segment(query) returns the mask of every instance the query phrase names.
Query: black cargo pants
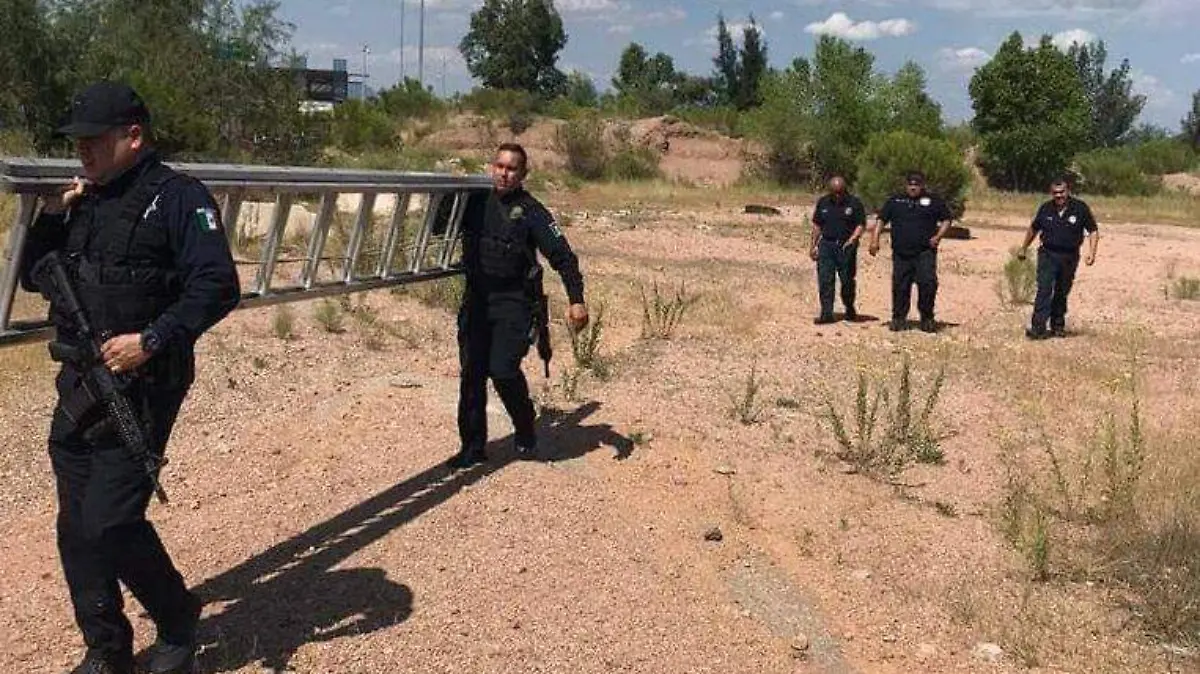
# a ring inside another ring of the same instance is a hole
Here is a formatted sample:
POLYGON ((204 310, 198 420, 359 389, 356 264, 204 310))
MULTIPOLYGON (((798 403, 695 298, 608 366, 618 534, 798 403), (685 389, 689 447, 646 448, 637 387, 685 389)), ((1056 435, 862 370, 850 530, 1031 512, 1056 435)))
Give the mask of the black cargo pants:
POLYGON ((1037 288, 1032 319, 1032 328, 1036 331, 1045 331, 1048 321, 1051 330, 1061 330, 1065 328, 1065 318, 1068 306, 1068 296, 1072 288, 1080 259, 1079 252, 1066 252, 1052 251, 1042 246, 1039 250, 1037 265, 1037 288))
POLYGON ((841 280, 841 299, 848 313, 855 311, 857 258, 858 244, 846 248, 843 241, 820 239, 818 246, 817 273, 821 316, 828 317, 833 315, 835 288, 835 280, 841 280))
POLYGON ((536 414, 521 364, 532 343, 533 307, 528 298, 522 293, 466 297, 458 315, 458 338, 460 362, 460 396, 458 408, 458 421, 462 452, 483 451, 487 442, 487 382, 490 377, 513 424, 516 444, 531 449, 536 443, 535 419, 536 414))
POLYGON ((893 252, 892 295, 893 300, 892 317, 894 321, 906 321, 910 309, 912 285, 916 283, 918 290, 918 299, 917 306, 921 320, 933 320, 938 286, 937 271, 937 251, 933 249, 926 249, 919 252, 909 253, 893 252))
MULTIPOLYGON (((63 368, 57 379, 60 401, 53 414, 49 438, 49 448, 58 494, 57 538, 59 551, 77 622, 89 651, 122 658, 132 655, 133 631, 123 611, 123 600, 118 581, 124 584, 144 607, 157 626, 158 636, 174 643, 184 642, 200 601, 188 589, 145 514, 153 488, 143 464, 131 456, 111 429, 86 438, 66 415, 61 402, 79 379, 71 368, 63 368)), ((153 390, 136 383, 127 392, 136 411, 142 417, 152 451, 163 452, 187 389, 153 390)))

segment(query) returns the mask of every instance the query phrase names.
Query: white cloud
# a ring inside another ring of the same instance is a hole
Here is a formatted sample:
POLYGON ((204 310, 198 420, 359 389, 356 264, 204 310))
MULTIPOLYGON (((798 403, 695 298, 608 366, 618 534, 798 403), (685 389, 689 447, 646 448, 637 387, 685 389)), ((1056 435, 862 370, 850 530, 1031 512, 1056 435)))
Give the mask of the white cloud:
POLYGON ((1074 44, 1083 45, 1097 41, 1097 36, 1086 30, 1076 28, 1054 34, 1052 37, 1053 44, 1061 50, 1066 51, 1074 44))
POLYGON ((1185 55, 1179 60, 1183 64, 1189 64, 1196 63, 1200 62, 1200 53, 1190 53, 1185 55))
POLYGON ((351 13, 351 7, 347 4, 339 4, 337 5, 333 5, 328 8, 329 13, 338 17, 348 17, 351 13))
POLYGON ((680 22, 687 18, 687 12, 679 7, 671 7, 664 10, 658 10, 642 14, 635 14, 633 16, 639 24, 648 23, 663 24, 680 22))
POLYGON ((1175 106, 1177 99, 1175 92, 1153 75, 1135 69, 1131 73, 1133 84, 1133 92, 1147 96, 1146 109, 1157 110, 1169 109, 1175 106))
POLYGON ((783 19, 785 15, 782 11, 777 10, 771 12, 769 15, 770 20, 779 21, 783 19))
POLYGON ((804 29, 807 33, 822 35, 830 35, 850 40, 872 40, 882 37, 897 37, 911 34, 916 31, 916 24, 908 19, 890 19, 878 22, 872 21, 855 22, 842 12, 836 12, 823 21, 808 24, 804 29))
POLYGON ((989 53, 976 47, 956 48, 943 48, 938 51, 938 59, 943 68, 948 71, 959 72, 970 72, 988 62, 990 58, 989 53))
POLYGON ((557 8, 563 13, 592 13, 618 10, 620 6, 613 0, 560 0, 555 3, 557 8))
POLYGON ((633 26, 626 24, 613 24, 607 29, 607 33, 617 35, 627 35, 633 32, 633 26))

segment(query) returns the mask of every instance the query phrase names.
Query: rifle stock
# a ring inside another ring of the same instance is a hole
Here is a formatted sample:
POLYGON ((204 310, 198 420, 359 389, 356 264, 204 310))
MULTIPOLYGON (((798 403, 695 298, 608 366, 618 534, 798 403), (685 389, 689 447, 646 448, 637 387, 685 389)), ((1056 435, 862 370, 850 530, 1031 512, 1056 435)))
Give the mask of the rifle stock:
POLYGON ((50 252, 33 267, 32 276, 42 294, 46 296, 55 308, 65 313, 71 322, 75 331, 82 339, 82 345, 77 347, 55 342, 48 344, 52 360, 65 363, 76 369, 84 380, 84 386, 93 388, 98 399, 105 409, 107 420, 115 429, 118 437, 132 457, 142 463, 153 486, 156 497, 163 504, 169 500, 157 477, 164 462, 151 451, 142 426, 120 382, 104 363, 102 348, 104 338, 96 333, 79 301, 76 291, 58 253, 50 252))

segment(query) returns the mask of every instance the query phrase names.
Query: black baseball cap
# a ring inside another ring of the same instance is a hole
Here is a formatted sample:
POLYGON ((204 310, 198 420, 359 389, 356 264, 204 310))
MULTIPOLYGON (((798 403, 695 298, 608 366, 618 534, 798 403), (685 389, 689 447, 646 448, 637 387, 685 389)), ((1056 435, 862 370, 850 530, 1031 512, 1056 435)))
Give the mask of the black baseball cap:
POLYGON ((925 181, 924 175, 918 171, 912 171, 907 173, 905 178, 906 184, 913 185, 924 185, 925 181))
POLYGON ((81 138, 95 137, 113 128, 133 124, 144 124, 150 121, 150 113, 141 97, 129 86, 123 83, 108 81, 99 81, 89 86, 73 98, 68 123, 57 129, 56 133, 65 136, 81 138))

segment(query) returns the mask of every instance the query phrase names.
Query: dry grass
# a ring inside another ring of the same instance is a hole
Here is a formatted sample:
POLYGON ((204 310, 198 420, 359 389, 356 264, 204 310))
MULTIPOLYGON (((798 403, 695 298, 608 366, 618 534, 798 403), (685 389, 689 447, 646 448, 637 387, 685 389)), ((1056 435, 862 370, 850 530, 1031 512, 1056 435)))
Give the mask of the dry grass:
MULTIPOLYGON (((1108 197, 1096 195, 1079 195, 1091 208, 1102 226, 1107 222, 1127 222, 1172 224, 1200 228, 1200 197, 1179 191, 1166 191, 1157 195, 1145 197, 1108 197)), ((1022 193, 1004 192, 985 188, 974 190, 970 195, 967 202, 968 216, 974 211, 1013 213, 1031 216, 1048 196, 1037 193, 1022 193)))
MULTIPOLYGON (((1133 369, 1124 390, 1113 391, 1108 405, 1093 424, 1093 430, 1073 443, 1050 435, 1043 420, 1031 439, 1004 442, 1002 456, 1008 477, 998 512, 1001 531, 1024 558, 1035 581, 1082 577, 1125 588, 1144 630, 1161 638, 1191 644, 1200 643, 1200 508, 1200 496, 1193 487, 1200 478, 1200 459, 1193 450, 1197 439, 1193 431, 1158 427, 1152 434, 1147 431, 1144 396, 1136 387, 1137 369, 1133 369)), ((1033 410, 1033 416, 1053 417, 1060 428, 1066 409, 1043 410, 1033 410)))

